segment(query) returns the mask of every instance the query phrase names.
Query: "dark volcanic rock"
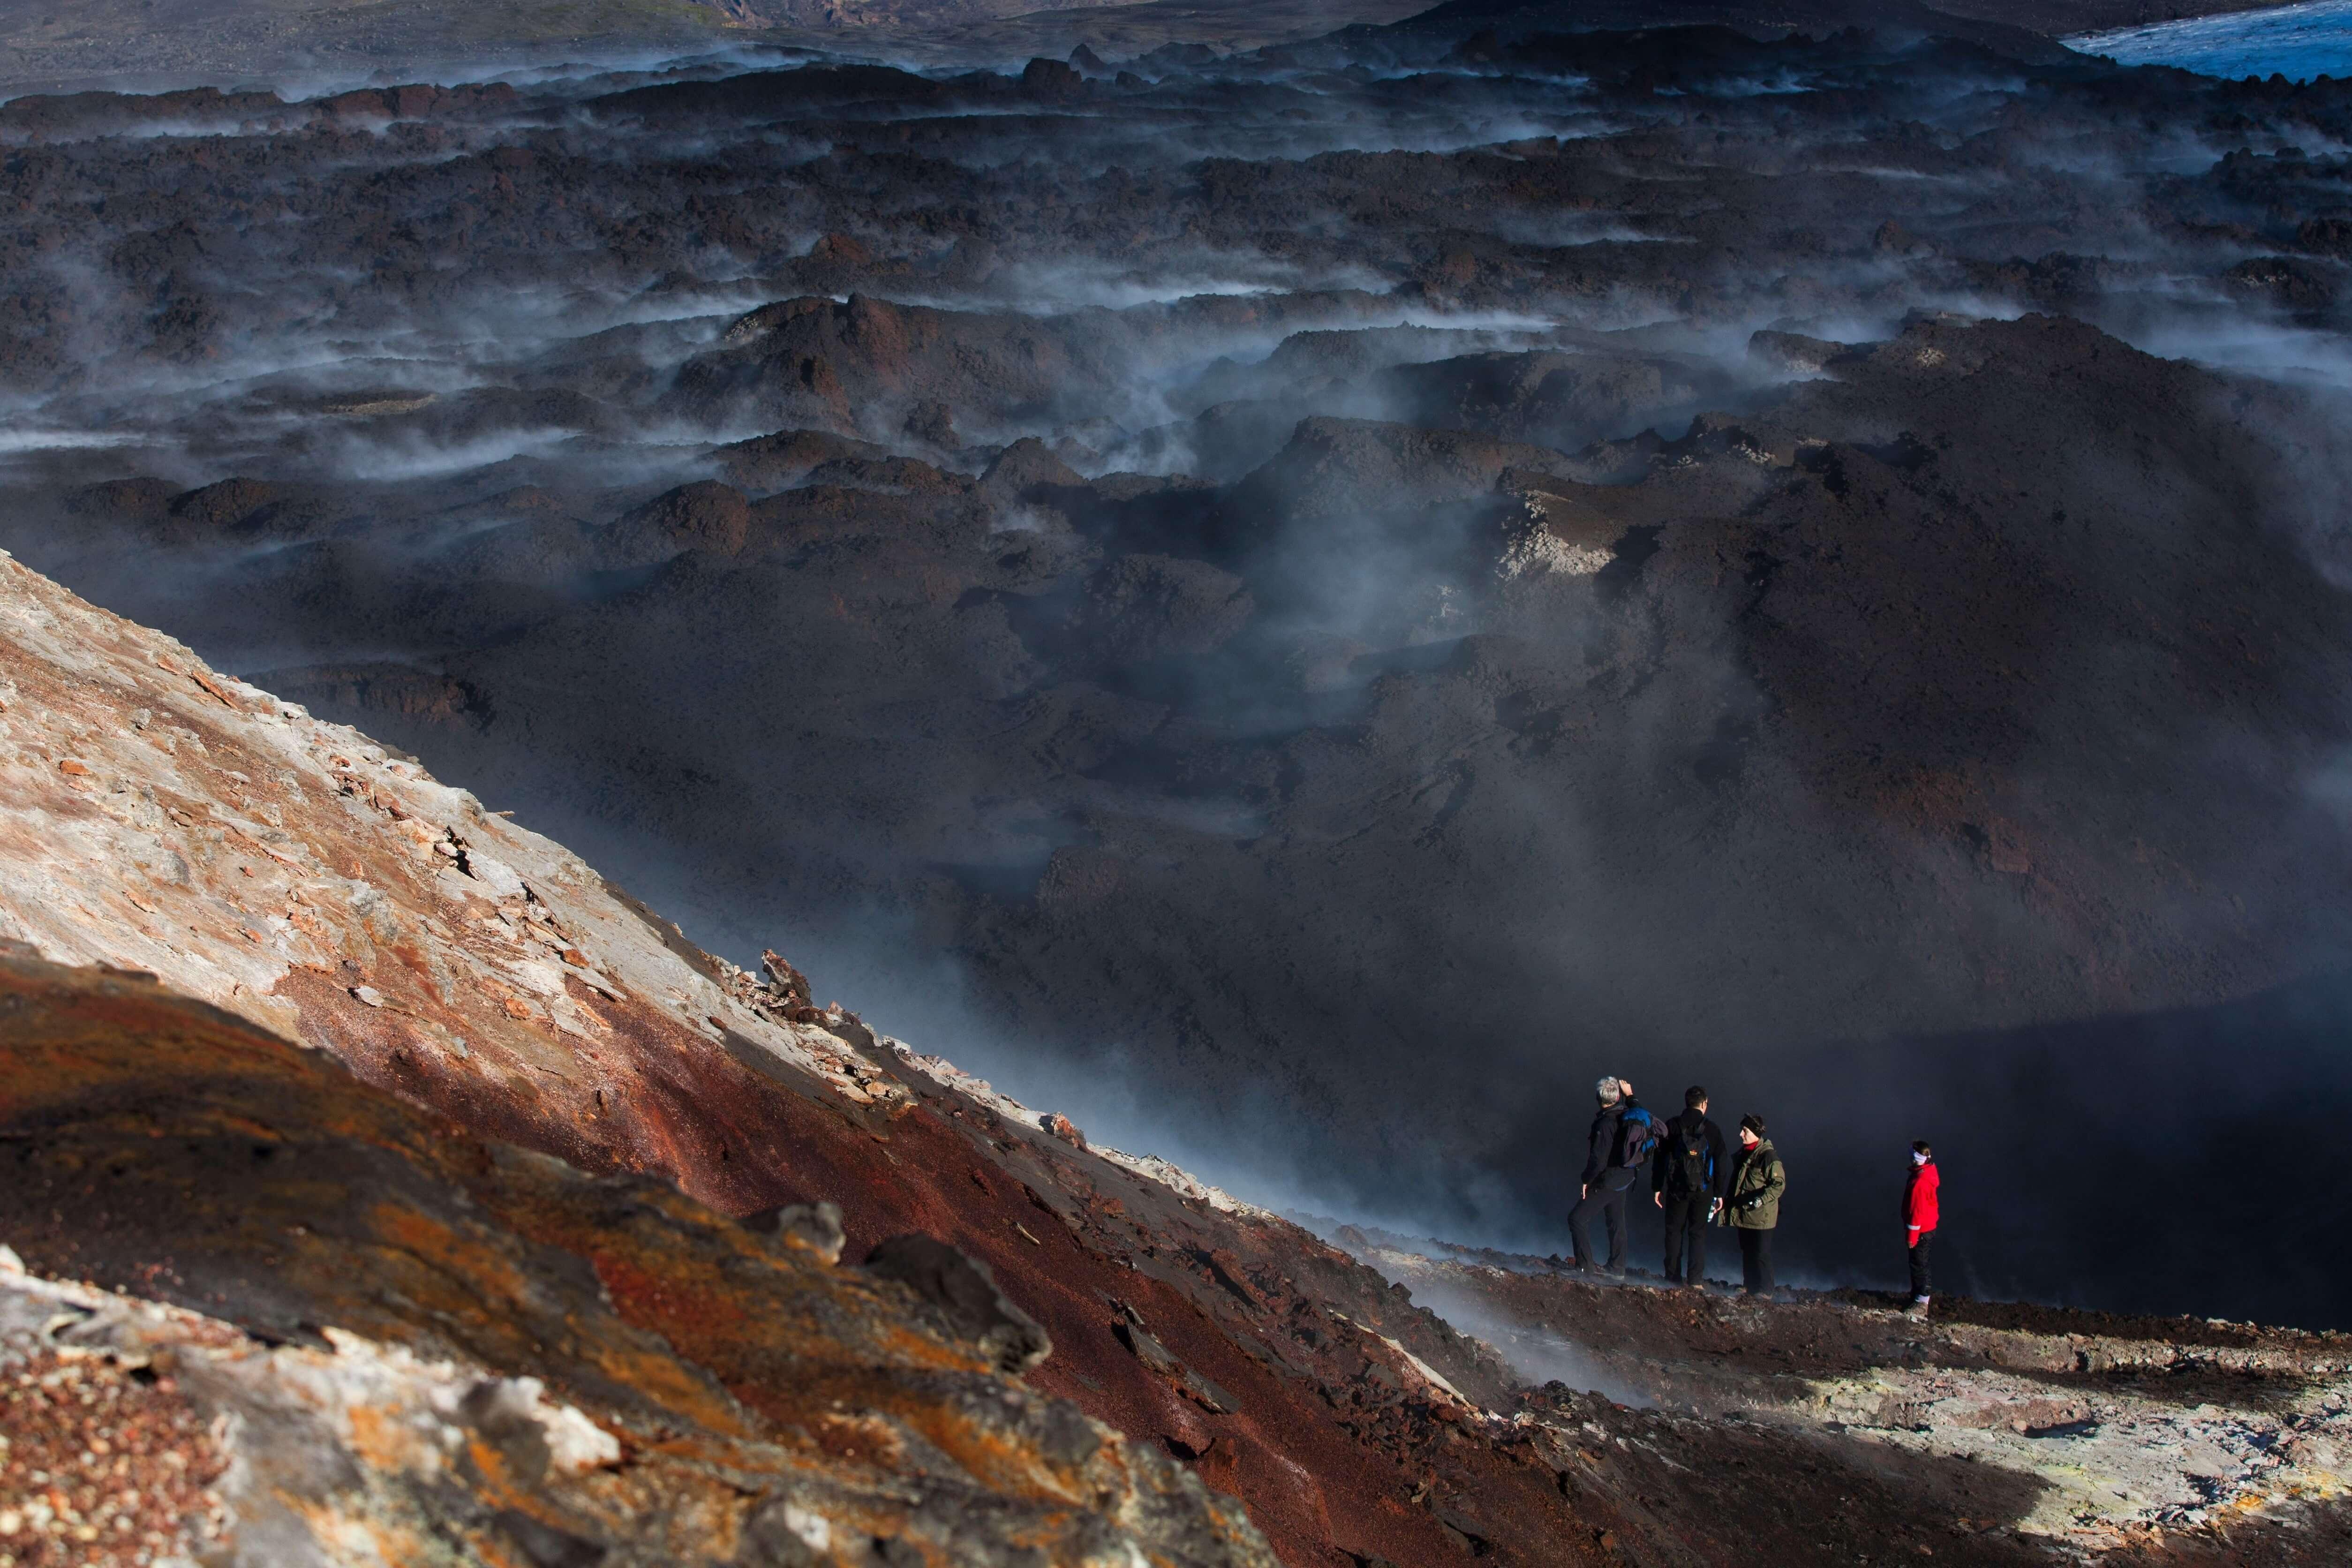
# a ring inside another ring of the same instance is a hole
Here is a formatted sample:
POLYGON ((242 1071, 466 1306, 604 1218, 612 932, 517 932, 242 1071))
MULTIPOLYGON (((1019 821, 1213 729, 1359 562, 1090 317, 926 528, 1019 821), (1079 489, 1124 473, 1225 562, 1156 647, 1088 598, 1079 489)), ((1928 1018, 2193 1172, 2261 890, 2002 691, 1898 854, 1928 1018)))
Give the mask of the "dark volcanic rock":
POLYGON ((1255 608, 1243 579, 1204 563, 1147 555, 1127 555, 1104 566, 1087 581, 1085 602, 1067 623, 1070 633, 1087 644, 1094 656, 1114 664, 1130 664, 1165 657, 1210 654, 1231 639, 1251 619, 1255 608))
MULTIPOLYGON (((263 1380, 206 1385, 273 1446, 343 1380, 454 1453, 481 1436, 499 1461, 386 1478, 396 1506, 465 1535, 519 1510, 565 1536, 667 1562, 782 1499, 853 1543, 906 1537, 961 1563, 1013 1533, 1054 1562, 1129 1534, 1171 1563, 1261 1562, 1266 1549, 1226 1498, 1239 1499, 1289 1562, 1348 1552, 1421 1561, 1444 1544, 1438 1524, 1401 1500, 1440 1452, 1530 1562, 1572 1524, 1548 1476, 1431 1399, 1423 1366, 1490 1409, 1507 1403, 1509 1376, 1494 1358, 1309 1235, 1151 1161, 1114 1154, 827 1006, 773 953, 758 979, 709 954, 569 855, 368 742, 193 660, 184 650, 0 561, 0 685, 12 739, 59 756, 0 796, 0 1137, 37 1203, 0 1226, 0 1238, 37 1267, 210 1314, 171 1331, 231 1352, 251 1332, 289 1362, 228 1358, 263 1380), (1135 1358, 1112 1328, 1124 1310, 1148 1314, 1159 1342, 1217 1395, 1214 1413, 1135 1358), (831 1265, 845 1237, 917 1290, 831 1265), (65 970, 28 954, 104 955, 104 964, 65 970), (1140 1436, 1136 1451, 1057 1398, 1140 1436), (989 1370, 1001 1359, 1032 1363, 1027 1385, 989 1370), (72 900, 28 899, 20 889, 70 883, 72 900), (626 1458, 630 1488, 597 1479, 626 1458), (540 1409, 542 1392, 589 1414, 540 1409)), ((317 1466, 281 1478, 271 1458, 233 1502, 320 1522, 317 1466)), ((0 1256, 0 1354, 27 1310, 0 1256)), ((332 1405, 321 1453, 355 1427, 332 1405)), ((0 1436, 29 1433, 0 1401, 0 1436)))
MULTIPOLYGON (((1421 1193, 1498 1226, 1556 1227, 1567 1117, 1599 1071, 1713 1078, 1777 1105, 1801 1092, 1771 1071, 1850 1040, 1899 1062, 1902 1038, 2230 1005, 2341 963, 2345 840, 2344 255, 2352 89, 2122 70, 2003 27, 1811 0, 1769 27, 1715 12, 1470 5, 1260 52, 1179 48, 1023 71, 705 59, 466 89, 376 87, 318 103, 170 98, 9 104, 0 186, 0 377, 14 400, 0 531, 28 560, 546 822, 746 962, 772 942, 845 975, 1110 1142, 1162 1135, 1348 1205, 1421 1193)), ((1988 1276, 2096 1289, 2011 1226, 1961 1245, 1988 1276)), ((2103 1201, 1996 1161, 1979 1190, 1989 1208, 2103 1201)), ((1874 1240, 1795 1226, 1790 1258, 1875 1268, 1874 1240)), ((2194 1125, 2199 1090, 2183 1082, 2146 1125, 2194 1125)), ((1800 1153, 1813 1171, 1873 1158, 1852 1141, 1800 1153)), ((1938 1115, 1924 1089, 1866 1121, 1938 1115)))
POLYGON ((730 556, 742 552, 751 523, 751 508, 742 491, 716 481, 701 481, 674 489, 624 516, 614 524, 609 548, 629 563, 664 559, 683 550, 700 550, 730 556))
POLYGON ((305 1460, 273 1451, 299 1435, 296 1410, 260 1407, 250 1362, 233 1378, 194 1351, 170 1359, 248 1466, 229 1483, 250 1491, 236 1525, 249 1551, 274 1526, 279 1550, 346 1551, 352 1539, 396 1538, 420 1518, 461 1541, 503 1537, 543 1565, 730 1554, 742 1512, 772 1561, 812 1562, 811 1537, 843 1530, 968 1562, 1079 1561, 1121 1537, 1182 1563, 1271 1563, 1263 1541, 1174 1464, 984 1370, 995 1362, 933 1334, 891 1294, 801 1251, 765 1250, 666 1184, 636 1177, 590 1178, 556 1162, 479 1139, 354 1081, 336 1064, 142 980, 0 958, 0 1068, 19 1184, 43 1195, 43 1217, 10 1226, 8 1240, 36 1269, 145 1290, 235 1324, 264 1345, 333 1346, 317 1384, 364 1357, 379 1366, 342 1438, 312 1439, 305 1460), (370 1438, 376 1420, 425 1428, 439 1379, 457 1384, 449 1446, 474 1445, 463 1464, 419 1468, 370 1438), (795 1438, 829 1420, 856 1422, 866 1446, 827 1454, 795 1438), (979 1480, 1009 1464, 1034 1468, 1021 1491, 979 1480), (626 1452, 635 1476, 625 1496, 596 1483, 626 1452), (910 1442, 940 1467, 898 1473, 890 1457, 910 1442), (800 1554, 784 1553, 766 1517, 793 1518, 800 1554))
MULTIPOLYGON (((0 1117, 19 1198, 0 1226, 0 1432, 8 1462, 54 1467, 15 1533, 100 1531, 217 1557, 433 1539, 490 1561, 1050 1563, 1648 1563, 1874 1554, 1891 1542, 1990 1563, 2036 1563, 2128 1532, 2144 1560, 2326 1565, 2342 1558, 2346 1510, 2324 1494, 2352 1437, 2343 1338, 1952 1300, 1916 1323, 1863 1292, 1777 1303, 1559 1281, 1542 1260, 1335 1230, 1390 1279, 1155 1158, 1126 1155, 829 1005, 772 950, 756 976, 709 953, 566 851, 400 758, 0 559, 0 1117), (1400 1278, 1510 1349, 1516 1371, 1415 1304, 1400 1278), (1653 1405, 1525 1384, 1549 1371, 1653 1405), (849 1238, 872 1245, 866 1270, 834 1266, 849 1238)), ((1613 485, 1512 465, 1493 474, 1478 631, 1360 654, 1374 672, 1350 719, 1286 732, 1178 691, 1109 690, 1065 672, 1020 742, 1066 768, 1093 734, 1128 738, 1083 775, 1107 796, 1171 773, 1203 804, 1166 827, 1194 835, 1274 746, 1261 864, 1311 891, 1349 832, 1414 873, 1496 829, 1476 795, 1581 764, 1580 801, 1647 792, 1648 820, 1715 804, 1715 835, 1769 866, 1787 830, 1755 819, 1766 805, 1950 749, 2008 760, 2023 700, 1996 679, 2010 660, 2067 676, 2043 756, 2109 712, 2147 732, 2087 736, 2110 750, 2296 696, 2249 604, 2338 649, 2312 538, 2279 528, 2266 442, 2203 412, 2218 387, 2249 425, 2296 418, 2296 395, 2152 359, 2065 321, 1969 325, 1926 318, 1763 405, 1562 465, 1647 464, 1613 485), (2138 458, 2140 510, 2105 532, 2129 558, 2093 593, 2084 530, 2000 522, 2020 495, 2102 500, 2063 458, 2069 398, 2112 411, 2111 447, 2138 458), (1727 626, 1760 716, 1711 753, 1603 775, 1579 740, 1625 712, 1663 732, 1722 661, 1727 626), (2245 661, 2199 695, 2113 656, 2185 577, 2245 661), (1384 803, 1381 757, 1452 721, 1474 691, 1508 742, 1454 751, 1447 799, 1384 803), (1850 623, 1884 615, 1939 629, 1891 666, 1850 623), (1919 437, 1973 426, 2014 461, 1952 474, 1962 441, 1919 437), (1335 808, 1329 786, 1353 773, 1370 805, 1335 808), (1606 632, 1561 657, 1559 626, 1606 632), (1841 723, 1888 746, 1846 756, 1841 723)), ((850 626, 982 618, 967 658, 1022 624, 1048 644, 1074 579, 1110 625, 1218 621, 1251 576, 1171 556, 1039 567, 1053 530, 1017 548, 953 489, 895 495, 815 483, 755 559, 690 551, 653 574, 592 574, 571 648, 530 626, 524 658, 594 660, 616 735, 687 710, 688 686, 633 706, 667 667, 612 636, 614 605, 725 598, 716 626, 814 647, 850 626), (777 592, 830 551, 829 606, 801 616, 777 592)), ((2029 1158, 2135 1173, 2134 1201, 2175 1213, 2255 1136, 2336 1115, 2322 1078, 2276 1112, 2256 1053, 2229 1063, 2227 1110, 2151 1167, 2137 1121, 2115 1126, 2015 1087, 1963 1042, 1937 1111, 1986 1102, 2029 1158)), ((1024 895, 1075 943, 1182 891, 1174 859, 1099 806, 1024 895)), ((1129 475, 1092 485, 1033 447, 997 476, 1087 527, 1181 530, 1200 488, 1129 475)), ((1882 1062, 1851 1050, 1773 1122, 1801 1159, 1790 1218, 1834 1204, 1834 1167, 1789 1135, 1824 1113, 1851 1142, 1882 1062)), ((1981 878, 2061 884, 2071 869, 2024 811, 1969 819, 1981 878)), ((905 647, 867 641, 861 686, 768 675, 775 712, 815 733, 905 647)), ((2213 1086, 2210 1066, 2142 1052, 2097 1084, 2101 1105, 2135 1109, 2153 1076, 2213 1086)), ((1376 476, 1392 427, 1322 432, 1376 476)), ((1241 626, 1200 661, 1282 647, 1296 629, 1241 626)), ((1241 888, 1219 916, 1245 945, 1269 904, 1241 888)), ((545 492, 508 488, 491 499, 551 527, 545 492)), ((1469 1016, 1456 981, 1424 957, 1412 972, 1469 1016)), ((1283 510, 1267 520, 1277 542, 1330 524, 1283 510)), ((421 519, 428 538, 482 521, 464 505, 421 519)), ((2141 805, 2151 836, 2196 844, 2159 805, 2141 805)), ((1202 912, 1170 931, 1213 958, 1202 912)), ((974 902, 1024 903, 974 876, 974 902)))
POLYGON ((992 1363, 1006 1372, 1028 1371, 1051 1354, 1051 1341, 1044 1329, 1003 1294, 987 1267, 936 1237, 910 1233, 885 1240, 870 1252, 862 1266, 867 1273, 905 1285, 921 1300, 940 1310, 954 1335, 976 1345, 992 1363))

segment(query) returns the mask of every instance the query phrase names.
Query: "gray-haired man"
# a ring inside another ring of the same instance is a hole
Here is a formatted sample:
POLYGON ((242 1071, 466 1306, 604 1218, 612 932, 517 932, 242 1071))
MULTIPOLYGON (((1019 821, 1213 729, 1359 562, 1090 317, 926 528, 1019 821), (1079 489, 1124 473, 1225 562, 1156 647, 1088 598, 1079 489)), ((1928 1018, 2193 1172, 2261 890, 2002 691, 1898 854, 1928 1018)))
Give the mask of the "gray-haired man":
POLYGON ((1625 1272, 1628 1237, 1626 1198, 1637 1181, 1647 1154, 1647 1142, 1627 1139, 1624 1125, 1629 1115, 1650 1128, 1649 1113, 1636 1104, 1630 1083, 1612 1076, 1603 1076, 1594 1086, 1599 1108, 1591 1128, 1587 1158, 1580 1184, 1580 1200, 1570 1213, 1570 1225, 1578 1268, 1591 1270, 1593 1267, 1590 1226, 1595 1213, 1604 1216, 1609 1241, 1608 1273, 1621 1279, 1625 1272), (1629 1142, 1642 1144, 1629 1158, 1629 1142))

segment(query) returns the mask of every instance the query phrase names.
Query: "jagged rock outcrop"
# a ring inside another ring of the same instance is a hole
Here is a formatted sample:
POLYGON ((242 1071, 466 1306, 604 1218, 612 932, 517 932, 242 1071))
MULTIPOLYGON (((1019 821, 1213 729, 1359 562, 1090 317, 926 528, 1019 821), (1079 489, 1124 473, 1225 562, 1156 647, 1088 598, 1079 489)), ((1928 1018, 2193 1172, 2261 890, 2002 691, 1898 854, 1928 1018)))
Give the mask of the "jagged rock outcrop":
POLYGON ((187 1361, 174 1388, 201 1413, 245 1412, 244 1438, 277 1453, 323 1428, 358 1480, 277 1479, 262 1450, 190 1447, 228 1531, 441 1530, 509 1552, 608 1550, 612 1561, 857 1562, 866 1541, 905 1539, 930 1562, 982 1561, 1017 1538, 1064 1562, 1118 1560, 1122 1539, 1164 1563, 1269 1561, 1242 1507, 1285 1562, 1427 1561, 1447 1529, 1424 1502, 1441 1454, 1454 1489, 1486 1499, 1515 1560, 1539 1562, 1569 1519, 1556 1488, 1502 1439, 1503 1365, 1339 1252, 1156 1161, 1091 1147, 1066 1118, 1032 1110, 813 999, 805 977, 773 952, 757 977, 709 955, 562 850, 375 745, 208 667, 173 641, 85 604, 13 560, 0 560, 0 935, 10 955, 0 1021, 0 1133, 43 1196, 0 1224, 0 1237, 47 1277, 25 1300, 72 1301, 82 1279, 184 1310, 107 1310, 89 1342, 129 1368, 152 1342, 187 1361), (576 1478, 538 1459, 548 1421, 593 1458, 576 1478), (830 1454, 866 1479, 793 1490, 830 1454), (382 1451, 361 1439, 380 1409, 401 1440, 382 1451), (583 1415, 540 1414, 527 1379, 583 1415), (1235 1505, 1205 1498, 1169 1456, 1235 1505))
MULTIPOLYGON (((495 1142, 356 1081, 341 1064, 135 974, 0 958, 0 1125, 19 1203, 9 1242, 38 1275, 95 1283, 99 1290, 0 1271, 0 1356, 18 1366, 18 1389, 69 1356, 153 1426, 185 1407, 167 1443, 124 1447, 122 1466, 99 1460, 131 1425, 110 1420, 78 1462, 110 1477, 108 1494, 6 1519, 36 1554, 140 1528, 152 1552, 243 1565, 421 1561, 425 1555, 540 1564, 1163 1563, 1269 1568, 1276 1560, 1241 1512, 1170 1458, 997 1376, 995 1350, 928 1321, 908 1291, 870 1271, 841 1268, 793 1234, 762 1237, 645 1176, 590 1177, 554 1160, 495 1142), (142 1516, 138 1497, 174 1497, 180 1518, 142 1516)), ((17 1403, 0 1408, 11 1469, 40 1461, 18 1447, 17 1403)))

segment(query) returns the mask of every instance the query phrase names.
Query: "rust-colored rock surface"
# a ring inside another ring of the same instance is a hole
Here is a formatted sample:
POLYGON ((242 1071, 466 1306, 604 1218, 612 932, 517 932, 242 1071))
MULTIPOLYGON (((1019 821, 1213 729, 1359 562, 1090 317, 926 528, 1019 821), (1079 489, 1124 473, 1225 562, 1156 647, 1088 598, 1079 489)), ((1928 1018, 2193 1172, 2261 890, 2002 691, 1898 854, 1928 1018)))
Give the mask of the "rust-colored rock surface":
MULTIPOLYGON (((1497 1418, 1512 1380, 1500 1363, 1343 1254, 1158 1162, 1091 1147, 1065 1117, 1033 1110, 810 998, 806 980, 776 954, 758 978, 709 956, 563 851, 364 740, 208 668, 169 639, 92 607, 14 561, 0 561, 0 681, 8 789, 0 799, 0 933, 19 953, 81 967, 15 981, 28 1008, 65 984, 88 1051, 16 1051, 24 1083, 0 1100, 27 1128, 103 1103, 136 1131, 136 1157, 29 1145, 58 1172, 109 1172, 84 1190, 53 1173, 62 1201, 25 1210, 2 1235, 43 1270, 136 1289, 293 1345, 344 1331, 580 1390, 604 1410, 661 1394, 711 1431, 742 1437, 798 1418, 797 1353, 777 1341, 772 1242, 738 1239, 709 1217, 829 1201, 841 1208, 849 1260, 909 1230, 940 1236, 985 1265, 1055 1348, 1028 1378, 1242 1502, 1288 1564, 1424 1561, 1454 1549, 1439 1506, 1472 1506, 1513 1561, 1555 1562, 1573 1510, 1497 1418), (611 1314, 590 1325, 528 1283, 538 1247, 585 1263, 547 1262, 611 1314), (181 1113, 251 1135, 196 1148, 171 1131, 181 1113), (731 1250, 700 1254, 676 1237, 716 1236, 731 1250), (292 1056, 264 1026, 319 1053, 292 1056)), ((971 1443, 893 1405, 970 1470, 971 1443)))
MULTIPOLYGON (((493 1142, 357 1081, 338 1063, 136 976, 0 960, 0 1133, 15 1150, 13 1243, 32 1268, 173 1303, 178 1312, 0 1275, 7 1319, 42 1300, 58 1310, 7 1351, 67 1349, 161 1378, 209 1417, 215 1452, 184 1462, 126 1445, 126 1493, 154 1490, 167 1471, 205 1486, 226 1516, 221 1561, 553 1563, 1272 1563, 1262 1537, 1178 1464, 992 1372, 977 1349, 931 1323, 910 1291, 733 1225, 666 1184, 635 1176, 589 1177, 549 1158, 493 1142)), ((104 1539, 139 1530, 134 1503, 110 1515, 81 1507, 104 1539)), ((96 1436, 77 1468, 98 1470, 96 1436)))

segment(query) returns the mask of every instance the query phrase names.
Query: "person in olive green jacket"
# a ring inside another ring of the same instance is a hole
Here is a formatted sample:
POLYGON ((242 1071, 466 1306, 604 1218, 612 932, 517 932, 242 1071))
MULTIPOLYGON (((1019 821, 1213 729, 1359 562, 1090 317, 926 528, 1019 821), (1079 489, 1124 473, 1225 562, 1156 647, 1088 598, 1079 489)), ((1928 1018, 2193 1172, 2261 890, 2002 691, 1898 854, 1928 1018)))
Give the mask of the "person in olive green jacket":
POLYGON ((1771 1142, 1766 1138, 1764 1119, 1752 1113, 1740 1118, 1738 1136, 1742 1152, 1738 1156, 1724 1212, 1725 1223, 1737 1230, 1741 1247, 1745 1291, 1749 1296, 1765 1296, 1774 1288, 1769 1248, 1786 1182, 1785 1169, 1771 1142))

